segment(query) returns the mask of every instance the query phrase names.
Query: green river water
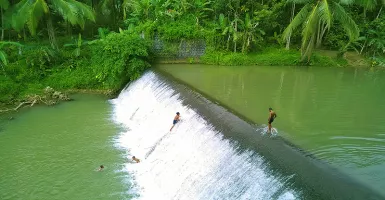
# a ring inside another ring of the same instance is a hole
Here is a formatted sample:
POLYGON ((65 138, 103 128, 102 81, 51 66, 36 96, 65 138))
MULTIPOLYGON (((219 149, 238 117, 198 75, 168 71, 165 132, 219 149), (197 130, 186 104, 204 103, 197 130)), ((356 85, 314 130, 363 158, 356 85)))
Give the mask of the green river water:
POLYGON ((268 109, 271 105, 277 113, 278 117, 272 125, 277 128, 280 135, 317 157, 340 169, 344 172, 384 194, 385 182, 385 118, 384 114, 385 108, 385 72, 355 69, 327 68, 264 67, 247 66, 237 67, 174 64, 176 65, 158 65, 159 69, 186 83, 257 124, 267 124, 268 109))
POLYGON ((27 200, 56 199, 104 199, 125 199, 131 197, 127 192, 130 187, 129 183, 123 184, 124 178, 130 175, 121 171, 124 161, 124 152, 120 151, 113 147, 113 139, 119 131, 114 123, 109 119, 112 108, 108 103, 106 98, 95 95, 75 95, 75 101, 52 107, 35 107, 31 109, 23 109, 20 113, 0 117, 0 199, 23 199, 27 200), (103 163, 105 170, 101 172, 94 171, 103 163), (14 120, 7 120, 12 116, 14 120))
MULTIPOLYGON (((273 124, 278 130, 278 134, 321 159, 340 169, 360 181, 384 194, 382 190, 385 186, 385 126, 383 112, 385 108, 385 72, 351 69, 324 68, 256 67, 224 67, 200 65, 160 65, 159 69, 190 85, 257 124, 267 124, 268 106, 272 106, 279 116, 273 124)), ((122 170, 127 162, 126 152, 115 147, 115 140, 120 130, 111 120, 112 108, 105 97, 94 95, 76 95, 73 102, 63 103, 53 107, 38 106, 24 109, 16 114, 0 116, 0 199, 94 199, 132 199, 134 188, 129 181, 133 179, 130 174, 122 170), (95 171, 101 163, 107 168, 101 172, 95 171)))

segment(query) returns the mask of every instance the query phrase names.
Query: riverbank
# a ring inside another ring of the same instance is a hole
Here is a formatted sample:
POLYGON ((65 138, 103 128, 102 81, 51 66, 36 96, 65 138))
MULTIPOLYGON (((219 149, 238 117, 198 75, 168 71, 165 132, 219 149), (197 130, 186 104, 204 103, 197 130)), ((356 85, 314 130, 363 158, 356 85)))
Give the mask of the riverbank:
POLYGON ((371 67, 371 63, 370 60, 355 52, 346 52, 342 58, 338 58, 338 51, 322 50, 315 51, 309 63, 299 62, 300 54, 299 50, 291 49, 290 51, 283 48, 270 47, 260 52, 255 52, 247 54, 215 51, 208 51, 200 58, 189 57, 189 58, 172 59, 162 58, 156 60, 156 64, 206 64, 213 65, 236 66, 242 65, 269 66, 305 66, 328 67, 358 67, 360 68, 371 67))
MULTIPOLYGON (((155 54, 151 52, 150 42, 132 34, 123 32, 124 33, 112 33, 102 40, 96 40, 92 43, 75 48, 64 47, 58 51, 54 51, 41 47, 26 48, 21 55, 13 48, 9 48, 9 62, 0 75, 0 94, 0 110, 13 108, 23 102, 30 94, 41 95, 44 88, 48 86, 65 93, 93 93, 106 95, 113 98, 128 82, 137 78, 152 64, 179 64, 183 63, 192 64, 202 64, 236 66, 246 65, 265 66, 306 66, 329 67, 351 67, 358 62, 350 57, 338 58, 336 52, 328 51, 316 51, 308 63, 300 62, 300 51, 296 49, 287 50, 279 47, 268 47, 263 50, 246 54, 220 51, 215 51, 208 47, 203 56, 195 58, 168 59, 160 58, 155 54), (79 51, 78 55, 73 53, 79 51), (122 44, 132 44, 127 46, 122 44)), ((363 64, 359 64, 358 67, 364 67, 368 63, 365 58, 359 57, 363 64)))
POLYGON ((3 61, 0 71, 0 108, 13 108, 23 102, 25 102, 33 95, 41 96, 44 93, 43 88, 50 87, 56 91, 60 91, 66 93, 98 93, 110 96, 116 95, 127 83, 138 78, 146 69, 150 67, 150 51, 151 41, 142 38, 138 35, 130 32, 121 32, 119 33, 111 33, 99 39, 82 43, 81 36, 73 42, 79 45, 64 45, 59 49, 53 49, 48 46, 44 46, 30 43, 16 46, 12 43, 4 50, 8 55, 7 63, 3 61))

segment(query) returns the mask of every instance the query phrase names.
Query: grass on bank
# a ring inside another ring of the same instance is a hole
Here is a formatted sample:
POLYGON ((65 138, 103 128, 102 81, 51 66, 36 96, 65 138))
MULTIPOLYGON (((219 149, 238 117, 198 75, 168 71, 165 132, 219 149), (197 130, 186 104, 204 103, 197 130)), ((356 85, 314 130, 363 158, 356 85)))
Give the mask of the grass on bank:
POLYGON ((235 66, 238 65, 249 65, 272 66, 300 66, 304 65, 328 67, 342 67, 347 66, 348 63, 345 59, 341 58, 340 59, 322 55, 316 52, 314 54, 311 58, 309 63, 302 62, 299 60, 300 56, 300 52, 297 50, 288 50, 280 48, 268 48, 260 52, 255 52, 248 54, 225 52, 207 51, 205 55, 201 57, 200 62, 204 64, 221 65, 235 66))
MULTIPOLYGON (((25 55, 27 61, 36 60, 33 66, 25 61, 16 59, 14 63, 9 63, 7 71, 8 75, 0 73, 0 108, 18 103, 29 94, 41 94, 44 88, 49 86, 59 91, 90 91, 94 90, 106 94, 113 94, 129 80, 137 78, 144 70, 147 66, 145 61, 149 55, 146 51, 149 46, 143 43, 137 38, 125 35, 114 34, 106 39, 108 40, 96 45, 87 47, 82 47, 82 56, 75 57, 68 55, 73 50, 67 50, 62 59, 54 63, 40 63, 44 56, 38 55, 29 56, 25 55), (126 40, 133 45, 123 45, 122 40, 126 40), (147 46, 143 48, 138 48, 138 46, 147 46)), ((255 52, 247 54, 227 52, 215 51, 208 49, 204 55, 198 59, 194 58, 167 60, 162 62, 169 63, 200 63, 205 64, 234 66, 245 65, 282 66, 299 66, 305 64, 299 61, 300 53, 298 50, 288 50, 280 48, 269 47, 259 52, 255 52)), ((322 55, 316 51, 307 65, 330 67, 341 67, 348 66, 347 60, 329 56, 322 55)))

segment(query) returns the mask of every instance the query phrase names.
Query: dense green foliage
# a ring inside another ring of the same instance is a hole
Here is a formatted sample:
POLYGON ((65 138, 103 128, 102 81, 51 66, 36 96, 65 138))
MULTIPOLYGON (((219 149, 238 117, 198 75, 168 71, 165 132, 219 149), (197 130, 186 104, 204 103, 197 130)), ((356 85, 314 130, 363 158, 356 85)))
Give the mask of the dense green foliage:
POLYGON ((6 95, 1 95, 0 102, 8 102, 29 93, 40 93, 42 88, 48 85, 57 89, 96 89, 109 90, 112 92, 117 91, 123 87, 126 83, 137 78, 144 70, 150 66, 148 61, 150 42, 143 39, 137 34, 123 32, 121 33, 112 33, 103 39, 80 43, 78 40, 74 42, 80 45, 65 45, 61 51, 55 51, 48 47, 34 46, 24 48, 20 54, 16 49, 11 50, 9 59, 10 63, 3 68, 1 79, 0 93, 6 95), (78 53, 80 47, 81 54, 78 53))
MULTIPOLYGON (((348 51, 356 51, 358 56, 364 56, 371 59, 372 66, 384 66, 385 42, 385 17, 383 10, 385 2, 381 0, 275 0, 270 1, 236 0, 219 0, 215 1, 203 0, 99 0, 0 0, 1 35, 0 50, 0 102, 8 102, 19 98, 28 93, 35 92, 48 85, 56 89, 100 89, 116 91, 129 81, 138 77, 148 66, 154 56, 167 55, 172 58, 177 58, 182 42, 190 48, 195 41, 205 40, 206 52, 198 61, 210 64, 235 65, 300 65, 345 66, 344 53, 348 51), (318 48, 337 52, 338 58, 329 58, 316 53, 318 48), (162 52, 155 52, 152 43, 157 37, 163 41, 162 52)), ((188 62, 194 63, 197 58, 189 57, 188 62)))

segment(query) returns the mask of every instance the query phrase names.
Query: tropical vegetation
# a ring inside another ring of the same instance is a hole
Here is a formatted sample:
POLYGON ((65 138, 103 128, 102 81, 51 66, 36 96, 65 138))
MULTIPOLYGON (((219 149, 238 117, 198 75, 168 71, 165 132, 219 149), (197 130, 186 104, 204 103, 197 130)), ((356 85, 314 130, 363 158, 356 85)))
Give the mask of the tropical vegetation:
POLYGON ((346 53, 352 52, 371 61, 370 66, 385 66, 385 27, 384 0, 249 0, 194 0, 190 1, 184 0, 0 0, 1 35, 0 48, 0 102, 7 103, 16 101, 31 93, 37 93, 47 85, 57 89, 84 89, 118 91, 128 82, 135 79, 154 62, 167 58, 172 60, 186 58, 188 62, 200 62, 210 64, 239 65, 245 64, 260 65, 298 65, 343 66, 347 65, 345 58, 346 53), (188 51, 202 46, 206 50, 203 56, 189 55, 188 51), (335 52, 336 58, 322 56, 319 50, 335 52), (182 57, 180 51, 187 51, 182 57))

